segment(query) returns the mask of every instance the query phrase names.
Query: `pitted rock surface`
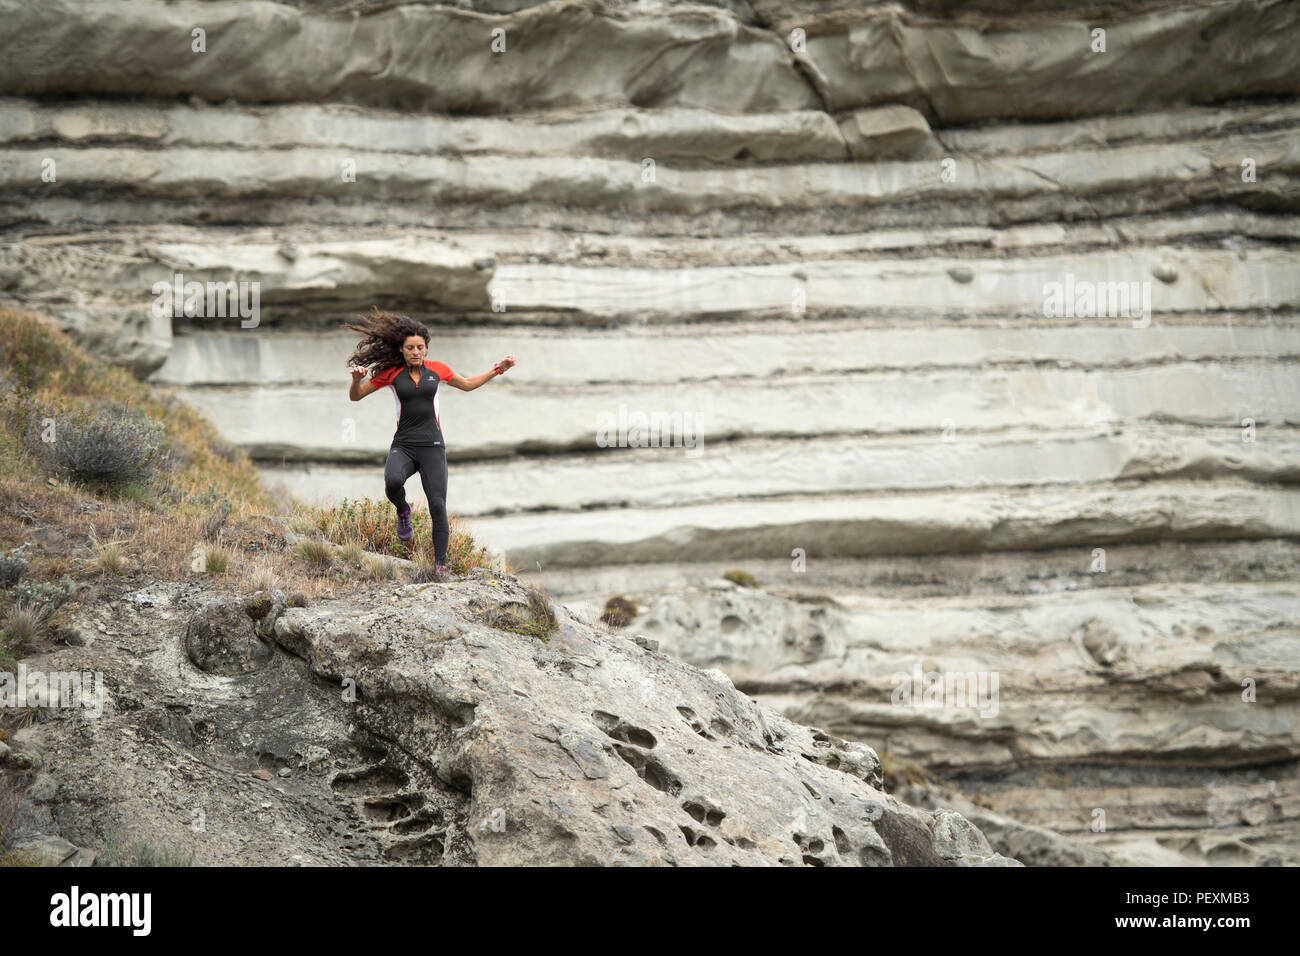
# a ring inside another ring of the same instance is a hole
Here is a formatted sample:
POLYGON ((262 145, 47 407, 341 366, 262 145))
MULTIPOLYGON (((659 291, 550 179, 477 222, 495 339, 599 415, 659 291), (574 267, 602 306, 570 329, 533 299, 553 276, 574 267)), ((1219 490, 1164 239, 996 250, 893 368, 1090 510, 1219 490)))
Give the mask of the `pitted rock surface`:
POLYGON ((256 670, 224 676, 195 668, 184 646, 191 617, 202 612, 214 631, 246 632, 233 595, 216 603, 197 586, 175 583, 121 594, 111 634, 91 606, 81 611, 85 646, 69 648, 31 666, 104 671, 106 698, 103 716, 59 711, 15 734, 17 746, 42 758, 31 789, 55 830, 78 846, 97 847, 110 832, 146 832, 154 842, 194 849, 198 864, 929 865, 1019 865, 992 850, 978 829, 953 811, 910 808, 880 791, 881 766, 872 749, 796 724, 740 693, 720 671, 697 669, 555 606, 558 627, 546 641, 483 624, 497 607, 527 602, 526 588, 514 576, 480 572, 453 583, 361 588, 348 599, 283 610, 275 621, 272 654, 256 670))

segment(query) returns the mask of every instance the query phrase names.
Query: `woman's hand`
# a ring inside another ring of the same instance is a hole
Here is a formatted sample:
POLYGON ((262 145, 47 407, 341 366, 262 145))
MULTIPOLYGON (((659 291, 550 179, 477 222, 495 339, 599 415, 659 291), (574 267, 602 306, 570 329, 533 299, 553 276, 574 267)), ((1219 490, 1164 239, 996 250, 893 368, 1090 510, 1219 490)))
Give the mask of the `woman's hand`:
POLYGON ((498 363, 503 372, 511 368, 517 364, 512 354, 509 354, 498 363))
POLYGON ((366 367, 360 366, 353 366, 350 370, 354 384, 359 382, 367 373, 366 367))

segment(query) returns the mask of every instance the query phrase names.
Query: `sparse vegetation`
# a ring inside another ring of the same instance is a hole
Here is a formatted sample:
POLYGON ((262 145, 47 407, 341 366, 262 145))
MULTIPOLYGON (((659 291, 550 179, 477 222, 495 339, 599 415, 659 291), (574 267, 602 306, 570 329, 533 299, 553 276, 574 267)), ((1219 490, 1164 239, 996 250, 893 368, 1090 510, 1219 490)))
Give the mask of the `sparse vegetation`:
POLYGON ((4 621, 3 630, 0 634, 0 643, 3 647, 0 656, 18 656, 29 644, 33 642, 46 623, 49 615, 48 609, 32 602, 18 601, 9 608, 4 621))
MULTIPOLYGON (((164 389, 144 389, 130 372, 95 360, 48 320, 31 312, 0 307, 0 629, 0 662, 34 651, 45 639, 65 640, 73 603, 63 604, 77 588, 111 589, 121 583, 220 577, 222 587, 245 593, 280 588, 298 608, 332 596, 361 580, 388 581, 398 577, 396 564, 366 555, 367 551, 428 564, 433 550, 428 512, 414 516, 415 539, 405 543, 396 538, 395 512, 387 498, 348 500, 333 508, 306 506, 263 488, 248 455, 219 438, 211 424, 164 389), (289 529, 307 539, 292 548, 285 538, 289 529)), ((465 523, 453 516, 447 564, 458 575, 480 566, 509 572, 515 570, 477 544, 465 523)))
POLYGON ((928 787, 942 787, 943 782, 929 773, 919 764, 883 750, 878 750, 877 754, 881 762, 883 779, 883 790, 888 793, 894 793, 901 787, 911 784, 916 784, 928 787))
POLYGON ((392 561, 378 556, 366 557, 365 563, 366 571, 370 579, 378 582, 383 581, 389 581, 395 579, 395 567, 392 561))
POLYGON ((613 627, 619 628, 626 627, 637 614, 637 609, 634 603, 621 595, 615 595, 607 600, 600 620, 613 627))
POLYGON ((547 641, 558 625, 549 597, 535 587, 528 587, 526 608, 514 603, 508 603, 491 609, 485 617, 487 623, 500 629, 531 636, 547 641))
MULTIPOLYGON (((354 549, 348 560, 355 560, 364 551, 386 554, 418 562, 421 555, 433 556, 431 520, 427 511, 413 508, 411 519, 414 536, 410 542, 403 542, 396 536, 396 511, 387 499, 346 499, 330 509, 298 504, 290 518, 292 531, 305 536, 319 536, 330 541, 345 542, 345 548, 354 549)), ((447 559, 448 570, 463 575, 475 567, 486 567, 511 573, 516 570, 490 554, 486 548, 476 543, 466 523, 454 515, 449 518, 450 534, 447 559)))
POLYGON ((17 584, 26 572, 28 565, 28 561, 23 551, 29 544, 25 544, 0 555, 0 588, 7 588, 17 584))
POLYGON ((295 554, 311 567, 320 570, 328 568, 333 563, 333 547, 327 542, 318 538, 304 538, 295 546, 295 554))
POLYGON ((123 572, 125 560, 123 555, 121 542, 113 540, 99 546, 95 562, 98 568, 105 572, 120 576, 123 572))
POLYGON ((95 864, 110 867, 186 867, 195 865, 196 850, 192 847, 187 850, 171 846, 156 846, 146 839, 118 832, 107 836, 103 850, 99 852, 95 864))
POLYGON ((17 849, 15 845, 31 834, 35 818, 29 800, 13 786, 10 777, 0 773, 0 867, 25 866, 36 864, 17 849))
POLYGON ((756 578, 750 573, 740 569, 729 569, 722 574, 724 578, 740 586, 753 588, 759 586, 756 578))

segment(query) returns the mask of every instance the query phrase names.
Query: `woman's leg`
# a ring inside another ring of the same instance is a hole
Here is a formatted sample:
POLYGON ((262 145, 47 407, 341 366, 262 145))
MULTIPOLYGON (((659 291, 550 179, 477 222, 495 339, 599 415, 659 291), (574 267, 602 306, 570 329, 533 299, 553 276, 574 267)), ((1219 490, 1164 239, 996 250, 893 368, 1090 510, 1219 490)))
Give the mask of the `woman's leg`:
POLYGON ((399 446, 392 445, 386 461, 384 475, 386 496, 396 507, 399 513, 407 510, 409 506, 406 499, 404 488, 405 483, 417 468, 417 463, 409 453, 399 446))
POLYGON ((426 495, 431 515, 435 559, 437 564, 446 564, 449 539, 449 524, 445 498, 447 490, 448 477, 445 446, 422 446, 417 451, 422 485, 426 495))

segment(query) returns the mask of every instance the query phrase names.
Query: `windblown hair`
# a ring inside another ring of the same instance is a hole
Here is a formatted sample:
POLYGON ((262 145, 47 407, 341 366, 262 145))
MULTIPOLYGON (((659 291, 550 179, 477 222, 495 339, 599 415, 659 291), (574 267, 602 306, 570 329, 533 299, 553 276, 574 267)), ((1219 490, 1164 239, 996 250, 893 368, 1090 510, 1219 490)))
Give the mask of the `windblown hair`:
POLYGON ((363 337, 346 363, 350 367, 355 365, 366 366, 373 375, 386 368, 406 363, 401 349, 405 339, 413 335, 421 336, 428 346, 430 335, 426 326, 404 315, 382 311, 372 305, 371 314, 361 317, 363 325, 345 324, 345 328, 361 333, 363 337))

